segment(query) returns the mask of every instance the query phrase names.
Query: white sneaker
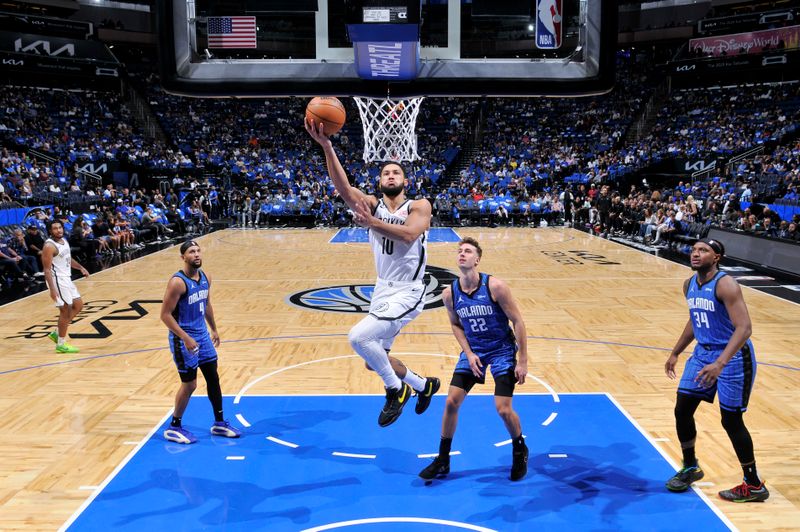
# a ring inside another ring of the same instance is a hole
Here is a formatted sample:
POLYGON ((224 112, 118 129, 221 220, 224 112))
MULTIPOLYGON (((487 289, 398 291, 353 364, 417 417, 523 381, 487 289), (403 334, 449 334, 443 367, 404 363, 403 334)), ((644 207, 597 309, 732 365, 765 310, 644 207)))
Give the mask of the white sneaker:
POLYGON ((213 435, 221 436, 229 438, 238 438, 241 436, 241 432, 230 424, 227 420, 220 422, 215 422, 210 429, 210 433, 213 435))
POLYGON ((166 440, 184 444, 192 444, 197 441, 196 437, 188 430, 182 427, 170 427, 164 431, 163 435, 166 440))

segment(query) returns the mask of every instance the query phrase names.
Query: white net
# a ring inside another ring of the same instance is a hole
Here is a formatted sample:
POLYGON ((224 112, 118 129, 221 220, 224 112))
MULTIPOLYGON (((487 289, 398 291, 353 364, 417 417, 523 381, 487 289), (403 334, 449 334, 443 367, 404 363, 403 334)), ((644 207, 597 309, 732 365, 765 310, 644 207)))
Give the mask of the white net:
POLYGON ((403 99, 393 99, 388 97, 384 99, 376 99, 364 97, 354 97, 359 110, 362 123, 364 139, 364 148, 363 157, 365 162, 382 161, 413 161, 419 158, 417 151, 417 137, 415 131, 415 126, 420 107, 424 97, 418 97, 403 99))

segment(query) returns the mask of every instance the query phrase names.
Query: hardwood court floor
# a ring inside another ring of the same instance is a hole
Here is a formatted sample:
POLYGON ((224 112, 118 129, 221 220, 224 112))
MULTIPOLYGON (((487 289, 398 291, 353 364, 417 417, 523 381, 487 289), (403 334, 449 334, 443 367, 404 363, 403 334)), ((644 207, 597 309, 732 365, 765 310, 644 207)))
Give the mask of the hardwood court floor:
MULTIPOLYGON (((82 353, 71 357, 56 354, 46 337, 56 313, 46 291, 0 308, 0 329, 4 347, 0 365, 0 407, 2 414, 0 448, 0 529, 52 530, 62 525, 170 409, 178 382, 157 311, 169 276, 182 265, 176 247, 109 269, 77 283, 88 309, 69 332, 96 336, 72 340, 82 353)), ((530 371, 559 392, 610 392, 652 438, 677 462, 680 456, 672 415, 676 382, 665 378, 663 364, 688 315, 680 287, 691 272, 686 267, 570 229, 463 229, 458 233, 478 238, 485 250, 481 269, 505 279, 512 287, 529 328, 530 371)), ((236 394, 254 379, 278 369, 324 358, 335 359, 298 367, 248 388, 250 394, 381 393, 381 383, 356 357, 334 358, 352 354, 345 333, 362 315, 303 310, 286 302, 290 294, 317 287, 373 283, 374 271, 370 249, 364 244, 330 244, 331 230, 225 231, 201 237, 205 269, 213 280, 212 300, 223 344, 219 351, 223 393, 236 394)), ((699 434, 698 453, 711 486, 701 488, 741 530, 774 530, 800 527, 800 362, 797 351, 800 340, 800 306, 743 288, 754 325, 753 339, 760 364, 756 385, 746 419, 754 439, 760 471, 772 493, 767 504, 738 505, 717 500, 716 492, 740 482, 741 472, 720 421, 717 406, 701 405, 697 418, 699 434)), ((423 312, 395 342, 394 352, 420 373, 449 378, 453 360, 432 355, 458 353, 442 308, 423 312)), ((428 265, 454 270, 456 244, 430 244, 428 265)), ((543 392, 542 386, 531 380, 520 391, 543 392)), ((197 394, 205 393, 201 378, 197 394)))

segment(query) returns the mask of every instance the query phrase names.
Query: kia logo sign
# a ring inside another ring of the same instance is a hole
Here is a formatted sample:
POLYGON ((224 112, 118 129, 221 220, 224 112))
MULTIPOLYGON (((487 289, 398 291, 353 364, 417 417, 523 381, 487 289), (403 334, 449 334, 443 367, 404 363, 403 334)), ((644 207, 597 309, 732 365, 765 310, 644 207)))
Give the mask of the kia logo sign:
POLYGON ((684 65, 676 67, 676 71, 679 72, 688 72, 694 70, 697 66, 693 64, 691 65, 684 65))
POLYGON ((716 168, 716 161, 711 161, 707 163, 702 160, 693 163, 690 161, 685 162, 685 171, 701 172, 709 170, 716 168))
POLYGON ((75 55, 75 45, 70 43, 67 44, 51 52, 51 42, 43 40, 38 40, 28 45, 23 46, 21 37, 14 41, 16 52, 34 53, 38 55, 58 56, 64 53, 69 56, 74 57, 75 55))

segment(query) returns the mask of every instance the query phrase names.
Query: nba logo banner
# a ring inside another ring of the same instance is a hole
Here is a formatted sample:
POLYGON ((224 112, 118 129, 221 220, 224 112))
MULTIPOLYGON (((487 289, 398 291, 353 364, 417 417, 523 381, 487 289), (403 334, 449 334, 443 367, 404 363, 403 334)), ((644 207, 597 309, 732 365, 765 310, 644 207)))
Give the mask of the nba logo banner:
POLYGON ((562 38, 562 16, 563 0, 537 0, 536 32, 535 39, 537 48, 542 49, 557 49, 561 46, 562 38))

